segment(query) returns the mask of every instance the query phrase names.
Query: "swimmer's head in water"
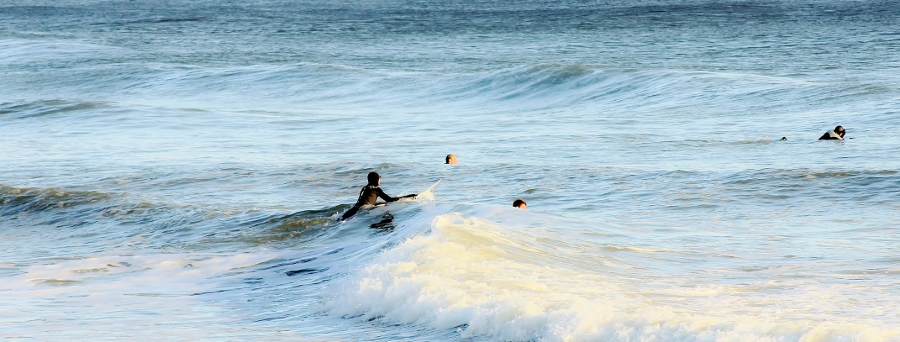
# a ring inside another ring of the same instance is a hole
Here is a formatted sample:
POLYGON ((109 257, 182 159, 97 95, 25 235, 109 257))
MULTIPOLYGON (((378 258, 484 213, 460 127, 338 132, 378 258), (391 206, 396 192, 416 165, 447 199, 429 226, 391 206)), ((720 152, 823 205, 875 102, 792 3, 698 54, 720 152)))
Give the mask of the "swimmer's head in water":
POLYGON ((834 132, 838 134, 841 138, 843 138, 845 134, 845 129, 841 126, 839 125, 835 127, 834 132))
POLYGON ((457 164, 457 157, 453 154, 448 154, 445 159, 445 163, 448 164, 457 164))
POLYGON ((513 207, 515 207, 521 209, 526 209, 527 205, 525 201, 520 199, 516 199, 513 203, 513 207))
POLYGON ((368 174, 367 178, 370 185, 379 185, 380 181, 380 175, 377 173, 373 171, 368 174))

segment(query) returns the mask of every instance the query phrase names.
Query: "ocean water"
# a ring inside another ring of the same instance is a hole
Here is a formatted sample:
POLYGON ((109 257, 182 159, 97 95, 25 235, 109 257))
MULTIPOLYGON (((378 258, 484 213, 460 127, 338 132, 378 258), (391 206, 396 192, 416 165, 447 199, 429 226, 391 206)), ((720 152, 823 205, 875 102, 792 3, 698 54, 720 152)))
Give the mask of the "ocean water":
POLYGON ((12 340, 559 341, 900 341, 900 3, 893 1, 599 1, 488 1, 64 0, 0 1, 0 338, 12 340), (436 189, 417 200, 368 209, 342 224, 335 219, 352 205, 370 170, 382 174, 382 189, 395 196, 418 192, 442 178, 436 189), (816 141, 837 124, 847 128, 845 141, 816 141), (516 197, 528 201, 527 211, 510 207, 516 197), (443 165, 447 153, 457 154, 459 165, 443 165))

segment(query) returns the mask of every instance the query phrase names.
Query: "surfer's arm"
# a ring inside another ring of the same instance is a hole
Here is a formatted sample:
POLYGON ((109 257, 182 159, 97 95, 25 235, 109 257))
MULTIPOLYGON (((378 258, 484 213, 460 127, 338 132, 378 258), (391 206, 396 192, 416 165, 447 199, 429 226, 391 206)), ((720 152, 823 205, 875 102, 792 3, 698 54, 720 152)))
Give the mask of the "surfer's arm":
POLYGON ((354 206, 342 215, 341 220, 343 221, 348 219, 353 216, 359 211, 360 207, 358 206, 354 206))
POLYGON ((382 199, 386 202, 393 202, 398 200, 401 198, 397 198, 389 196, 381 189, 379 188, 378 187, 377 192, 378 197, 382 199))
POLYGON ((382 189, 378 188, 376 193, 378 197, 389 203, 397 201, 401 199, 412 198, 416 197, 418 195, 416 194, 411 194, 398 197, 392 197, 386 194, 382 189))

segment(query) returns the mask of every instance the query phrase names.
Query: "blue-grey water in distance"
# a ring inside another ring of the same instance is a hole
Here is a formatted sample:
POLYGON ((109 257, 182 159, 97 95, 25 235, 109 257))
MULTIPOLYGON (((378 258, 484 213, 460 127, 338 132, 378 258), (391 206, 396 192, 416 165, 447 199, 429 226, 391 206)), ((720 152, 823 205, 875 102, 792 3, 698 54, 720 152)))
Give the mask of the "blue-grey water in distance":
POLYGON ((896 1, 576 1, 350 1, 20 0, 0 2, 0 338, 29 340, 576 341, 900 341, 900 3, 896 1), (369 171, 378 171, 388 195, 415 193, 442 178, 440 185, 421 199, 367 210, 341 225, 334 220, 353 203, 369 171), (816 141, 837 124, 847 128, 846 141, 816 141), (510 207, 516 197, 528 201, 527 211, 510 207), (458 155, 459 165, 443 165, 447 153, 458 155))

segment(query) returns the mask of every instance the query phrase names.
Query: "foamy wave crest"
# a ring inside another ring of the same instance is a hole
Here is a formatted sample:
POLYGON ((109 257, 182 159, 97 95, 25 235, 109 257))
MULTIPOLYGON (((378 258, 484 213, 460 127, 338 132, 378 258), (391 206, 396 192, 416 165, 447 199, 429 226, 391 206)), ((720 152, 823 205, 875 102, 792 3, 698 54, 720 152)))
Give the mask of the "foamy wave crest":
MULTIPOLYGON (((604 265, 603 257, 596 257, 593 264, 565 262, 589 251, 577 252, 547 248, 561 243, 544 244, 526 232, 508 232, 498 224, 457 214, 447 214, 435 218, 430 235, 411 238, 376 258, 370 265, 351 275, 326 304, 325 309, 332 314, 354 319, 383 321, 387 323, 424 325, 436 329, 456 329, 462 338, 479 337, 495 340, 595 341, 880 341, 900 338, 900 330, 872 321, 854 321, 836 316, 805 315, 785 309, 768 312, 752 310, 754 299, 750 295, 721 304, 713 293, 731 292, 740 293, 746 288, 717 286, 666 289, 641 286, 644 280, 620 276, 613 265, 604 265), (690 305, 675 305, 689 298, 690 305), (661 292, 666 296, 652 298, 661 292)), ((822 303, 818 297, 813 303, 822 303)))

